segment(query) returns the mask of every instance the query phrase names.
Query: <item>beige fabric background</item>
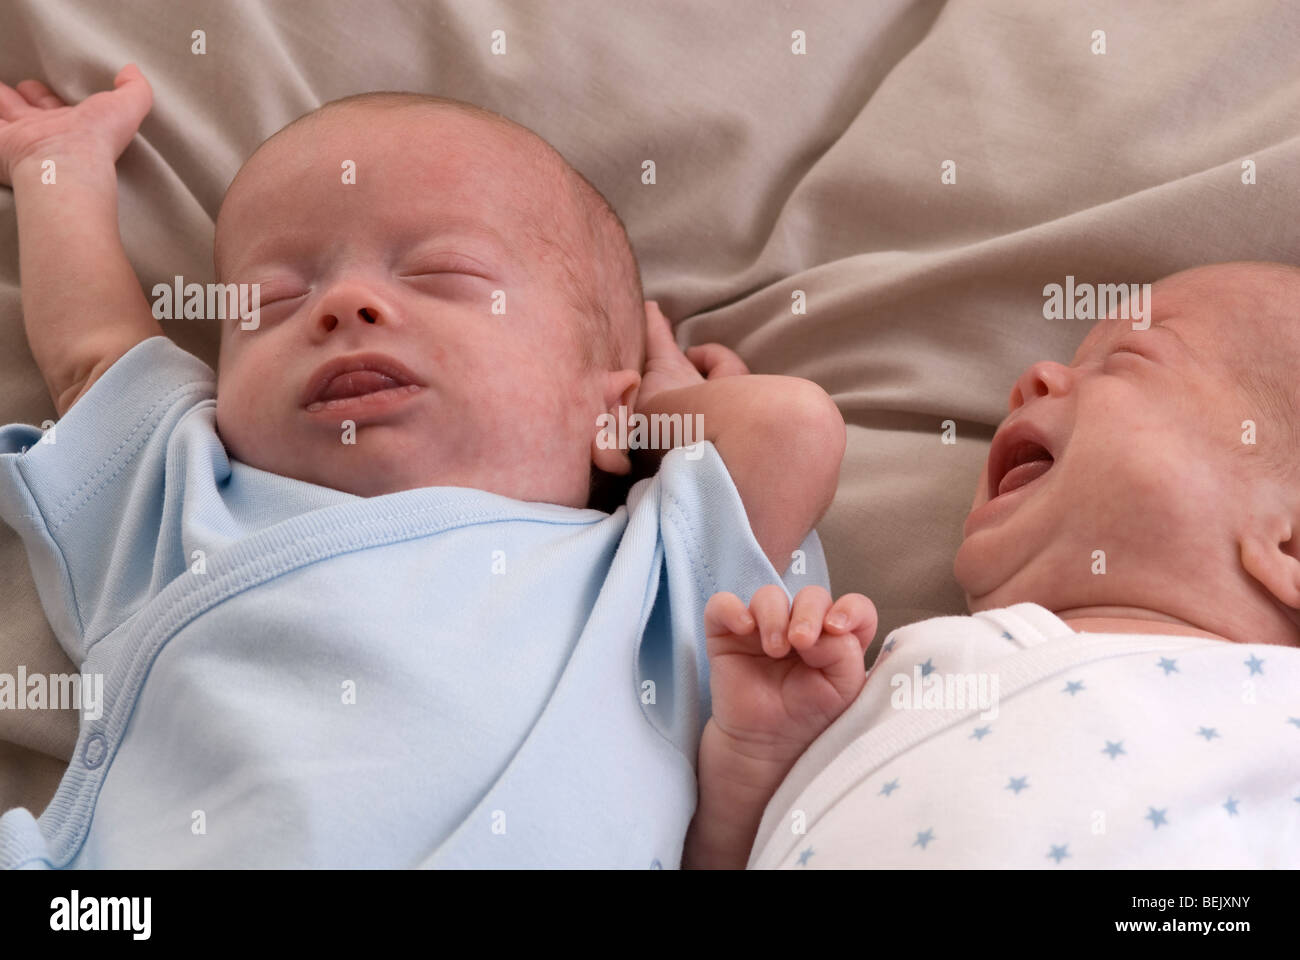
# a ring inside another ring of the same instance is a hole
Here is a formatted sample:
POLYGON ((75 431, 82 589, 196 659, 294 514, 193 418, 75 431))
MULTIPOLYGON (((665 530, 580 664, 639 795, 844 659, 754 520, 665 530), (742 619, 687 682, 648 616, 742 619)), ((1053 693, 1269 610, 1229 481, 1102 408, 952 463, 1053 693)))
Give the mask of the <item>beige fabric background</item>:
MULTIPOLYGON (((7 0, 0 9, 0 80, 40 77, 70 101, 106 87, 121 64, 137 61, 155 87, 155 108, 119 164, 121 231, 145 289, 174 276, 210 281, 212 224, 225 188, 250 150, 286 122, 329 99, 372 89, 413 89, 471 100, 508 115, 546 137, 606 194, 629 226, 648 293, 676 321, 682 344, 715 339, 736 347, 755 372, 808 376, 833 393, 851 427, 838 498, 821 526, 836 592, 865 591, 878 603, 884 633, 905 621, 964 611, 950 565, 992 430, 1001 418, 1014 375, 1034 359, 1068 359, 1088 323, 1042 320, 1042 286, 1052 281, 1145 282, 1190 265, 1234 259, 1299 260, 1296 213, 1300 194, 1300 9, 1281 0, 1106 0, 1081 4, 1038 0, 820 0, 816 3, 661 0, 473 0, 183 3, 176 0, 7 0), (1241 184, 1242 159, 1256 160, 1258 184, 1241 184), (808 314, 791 315, 791 291, 806 291, 808 314), (958 443, 940 443, 942 420, 957 422, 958 443), (490 54, 492 30, 506 31, 506 55, 490 54), (957 163, 957 184, 940 184, 942 161, 957 163), (791 53, 792 30, 806 31, 807 55, 791 53), (193 30, 206 30, 207 54, 191 54, 193 30), (1095 29, 1106 31, 1106 55, 1089 52, 1095 29), (641 184, 641 163, 656 161, 657 183, 641 184)), ((0 711, 0 805, 44 809, 77 736, 74 714, 0 711)), ((0 190, 0 423, 50 419, 54 413, 23 337, 12 192, 0 190)), ((18 536, 0 524, 0 671, 72 671, 44 620, 18 536)), ((215 366, 216 329, 183 320, 163 325, 177 342, 215 366)))

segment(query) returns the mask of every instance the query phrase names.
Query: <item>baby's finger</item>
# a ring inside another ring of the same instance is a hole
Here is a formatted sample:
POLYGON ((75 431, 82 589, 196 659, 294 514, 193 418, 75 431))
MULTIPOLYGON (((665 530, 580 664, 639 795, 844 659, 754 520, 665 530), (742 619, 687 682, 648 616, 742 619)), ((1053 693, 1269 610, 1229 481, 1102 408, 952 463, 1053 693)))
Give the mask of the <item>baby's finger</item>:
POLYGON ((647 301, 647 355, 651 356, 674 352, 678 350, 671 323, 659 309, 656 301, 647 301))
POLYGON ((802 589, 795 597, 791 607, 788 637, 790 644, 796 649, 801 651, 812 645, 822 633, 822 622, 832 604, 832 598, 827 590, 817 585, 811 585, 802 589))
POLYGON ((789 608, 789 603, 786 593, 780 586, 774 584, 761 587, 751 598, 749 609, 757 625, 765 653, 775 659, 781 659, 789 653, 790 649, 786 636, 789 608))
POLYGON ((16 88, 17 92, 21 94, 30 105, 41 109, 49 109, 66 106, 65 102, 55 94, 43 82, 33 79, 28 79, 19 83, 16 88))
POLYGON ((839 635, 826 633, 821 635, 813 645, 798 651, 798 655, 807 666, 820 672, 823 679, 827 681, 845 702, 856 696, 861 689, 865 675, 865 663, 858 640, 851 634, 839 635))
POLYGON ((858 639, 863 651, 869 646, 874 636, 878 623, 877 611, 872 601, 862 594, 850 593, 840 597, 824 616, 824 627, 827 632, 834 634, 841 634, 852 632, 858 639))
POLYGON ((756 623, 741 599, 733 593, 722 592, 711 595, 704 612, 704 618, 706 637, 713 637, 728 634, 743 636, 753 632, 756 623))
POLYGON ((699 371, 709 379, 717 379, 723 377, 749 374, 749 369, 741 358, 732 350, 718 343, 708 343, 691 347, 686 350, 686 356, 699 371))
POLYGON ((672 323, 663 313, 659 307, 657 301, 646 301, 647 329, 661 335, 665 330, 670 336, 672 332, 672 323))
POLYGON ((0 118, 7 120, 16 120, 32 112, 35 108, 19 93, 0 81, 0 118))
POLYGON ((152 88, 136 65, 132 63, 126 65, 115 77, 113 94, 123 100, 127 105, 131 115, 138 124, 150 110, 153 100, 152 88))

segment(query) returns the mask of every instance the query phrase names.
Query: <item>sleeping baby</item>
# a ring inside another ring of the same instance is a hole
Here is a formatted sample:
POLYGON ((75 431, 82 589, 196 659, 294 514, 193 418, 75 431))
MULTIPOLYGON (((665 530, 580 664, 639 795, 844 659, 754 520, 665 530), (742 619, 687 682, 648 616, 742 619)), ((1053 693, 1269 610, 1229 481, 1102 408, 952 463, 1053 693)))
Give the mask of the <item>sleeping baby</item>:
MULTIPOLYGON (((1013 385, 1009 415, 995 434, 953 568, 973 615, 935 618, 900 628, 888 636, 859 696, 796 762, 750 769, 744 779, 713 787, 701 766, 701 797, 749 797, 732 815, 759 825, 752 852, 739 836, 713 863, 759 867, 1300 867, 1300 479, 1300 437, 1296 370, 1300 368, 1300 269, 1278 263, 1232 263, 1189 269, 1153 285, 1149 329, 1112 317, 1095 325, 1070 363, 1036 362, 1013 385)), ((795 638, 774 586, 758 592, 749 607, 724 592, 708 604, 710 652, 745 649, 755 659, 760 637, 795 638)), ((715 659, 709 737, 733 742, 758 708, 715 659)), ((804 648, 837 638, 820 614, 850 612, 866 602, 856 595, 805 602, 801 593, 788 617, 801 623, 804 648)))
MULTIPOLYGON (((821 388, 797 378, 748 375, 738 357, 715 344, 682 355, 658 307, 646 302, 624 228, 602 197, 538 136, 484 109, 418 94, 373 94, 332 102, 265 141, 238 173, 222 202, 213 246, 217 281, 259 290, 255 313, 223 319, 217 373, 165 337, 125 256, 117 228, 115 163, 153 103, 148 82, 130 65, 108 90, 70 107, 37 80, 0 88, 0 180, 14 188, 21 249, 21 286, 27 339, 61 419, 48 431, 17 423, 0 429, 0 515, 23 537, 43 607, 59 642, 82 672, 104 676, 102 715, 84 715, 72 763, 43 815, 13 809, 0 818, 0 867, 679 866, 697 804, 695 765, 710 706, 703 609, 720 590, 748 596, 786 573, 780 596, 828 583, 814 527, 833 495, 845 441, 843 419, 821 388), (633 452, 610 443, 607 421, 627 414, 704 424, 692 447, 635 453, 654 469, 612 513, 592 508, 601 483, 634 474, 633 452)), ((809 660, 814 681, 862 670, 863 611, 809 660)), ((685 859, 702 864, 735 844, 729 820, 701 807, 685 859)), ((832 718, 815 701, 800 724, 801 751, 832 718)))

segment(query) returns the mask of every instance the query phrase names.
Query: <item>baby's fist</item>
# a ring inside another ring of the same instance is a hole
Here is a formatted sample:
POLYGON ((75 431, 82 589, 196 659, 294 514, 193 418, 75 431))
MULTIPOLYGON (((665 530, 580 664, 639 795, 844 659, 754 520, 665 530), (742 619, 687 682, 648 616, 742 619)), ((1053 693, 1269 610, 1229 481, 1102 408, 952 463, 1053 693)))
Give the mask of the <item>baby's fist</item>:
POLYGON ((864 652, 874 636, 878 618, 873 603, 862 594, 846 594, 833 603, 828 591, 814 585, 799 591, 791 605, 780 586, 768 585, 755 592, 748 607, 732 593, 713 594, 706 607, 705 620, 714 721, 734 742, 765 758, 792 758, 802 752, 858 696, 865 679, 864 652))
POLYGON ((37 161, 71 153, 96 156, 111 164, 121 155, 152 106, 152 89, 136 64, 128 64, 115 77, 113 90, 94 93, 75 105, 69 105, 42 82, 30 78, 12 88, 0 81, 0 184, 13 185, 15 171, 22 162, 33 158, 37 161))

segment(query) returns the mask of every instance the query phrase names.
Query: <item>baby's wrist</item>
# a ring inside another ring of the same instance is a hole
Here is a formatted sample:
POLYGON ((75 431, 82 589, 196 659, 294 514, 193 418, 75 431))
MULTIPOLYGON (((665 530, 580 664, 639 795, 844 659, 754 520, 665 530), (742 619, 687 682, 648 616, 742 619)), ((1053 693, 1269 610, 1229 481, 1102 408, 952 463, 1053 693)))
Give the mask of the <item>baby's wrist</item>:
POLYGON ((72 138, 65 137, 42 141, 27 148, 12 163, 12 181, 16 189, 23 182, 41 182, 47 171, 46 163, 52 161, 54 165, 53 172, 56 178, 61 168, 83 174, 87 171, 107 172, 115 176, 116 159, 110 150, 91 139, 80 137, 72 138))
POLYGON ((704 730, 699 753, 699 803, 685 842, 683 867, 744 869, 767 804, 798 756, 788 758, 783 750, 772 754, 762 749, 752 753, 747 743, 728 734, 711 718, 704 730))
POLYGON ((701 744, 701 780, 707 776, 719 784, 724 784, 733 792, 753 797, 765 792, 770 795, 808 745, 792 740, 784 740, 749 738, 732 734, 721 727, 715 718, 711 718, 706 725, 701 744))

